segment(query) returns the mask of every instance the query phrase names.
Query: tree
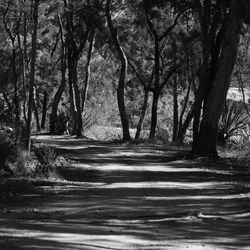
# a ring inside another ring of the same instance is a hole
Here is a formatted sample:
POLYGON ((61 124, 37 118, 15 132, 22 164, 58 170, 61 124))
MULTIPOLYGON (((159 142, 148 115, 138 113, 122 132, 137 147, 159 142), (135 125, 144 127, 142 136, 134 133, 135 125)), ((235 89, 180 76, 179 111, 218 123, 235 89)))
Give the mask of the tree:
POLYGON ((248 14, 250 9, 250 5, 249 1, 239 1, 233 0, 228 3, 223 2, 223 7, 221 1, 216 1, 216 4, 211 1, 204 1, 204 5, 200 6, 203 53, 203 59, 201 71, 201 79, 196 99, 194 129, 194 138, 192 152, 193 154, 204 155, 208 155, 217 156, 217 144, 218 125, 225 101, 233 69, 236 61, 240 35, 244 21, 248 18, 248 14), (201 121, 200 120, 201 106, 203 102, 203 113, 201 121), (212 11, 217 9, 211 21, 211 10, 212 11), (206 80, 207 76, 206 69, 209 74, 206 80))
POLYGON ((34 97, 35 77, 35 66, 36 62, 37 42, 37 36, 38 18, 38 14, 39 0, 34 0, 33 15, 33 31, 32 36, 31 55, 31 70, 30 74, 29 91, 28 111, 27 128, 27 140, 28 150, 30 150, 31 146, 31 129, 32 117, 32 113, 34 102, 34 97))
MULTIPOLYGON (((17 136, 17 138, 19 134, 20 116, 20 110, 18 93, 19 89, 18 84, 17 60, 17 45, 16 47, 20 27, 21 23, 21 18, 22 12, 17 10, 19 9, 14 10, 12 14, 15 18, 14 19, 8 18, 8 13, 9 15, 11 5, 11 1, 8 1, 8 3, 3 15, 3 19, 5 30, 11 42, 12 57, 11 60, 12 77, 11 81, 14 87, 14 95, 13 99, 15 114, 15 127, 17 136)), ((15 1, 13 7, 17 7, 15 1)))
POLYGON ((60 39, 61 43, 60 50, 61 51, 60 56, 60 65, 61 77, 61 81, 59 87, 56 92, 53 98, 52 105, 52 107, 50 117, 50 134, 54 134, 56 133, 56 129, 57 113, 59 103, 66 86, 66 66, 67 68, 66 61, 66 48, 63 31, 63 27, 60 15, 58 15, 58 21, 60 32, 60 39))
POLYGON ((127 116, 125 107, 124 94, 124 90, 126 78, 127 70, 127 59, 123 49, 122 48, 119 42, 117 31, 113 25, 111 17, 110 10, 111 0, 107 0, 106 5, 106 14, 108 25, 114 45, 118 54, 121 66, 119 80, 117 91, 117 98, 120 115, 122 125, 123 133, 123 140, 128 141, 132 138, 130 138, 129 128, 129 124, 127 116))

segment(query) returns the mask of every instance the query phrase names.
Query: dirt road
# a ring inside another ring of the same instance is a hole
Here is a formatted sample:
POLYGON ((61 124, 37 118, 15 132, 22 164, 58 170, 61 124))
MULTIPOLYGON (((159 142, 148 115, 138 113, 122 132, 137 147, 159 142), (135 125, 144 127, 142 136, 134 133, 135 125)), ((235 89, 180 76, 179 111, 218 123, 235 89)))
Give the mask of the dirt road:
POLYGON ((102 249, 123 250, 148 249, 153 250, 164 249, 250 249, 250 184, 248 179, 224 166, 204 163, 202 159, 194 161, 186 161, 177 157, 180 152, 176 149, 157 146, 141 146, 133 144, 107 144, 96 142, 88 142, 67 137, 37 137, 34 141, 54 145, 60 153, 78 161, 74 166, 59 171, 62 181, 33 181, 34 185, 45 192, 27 194, 14 200, 0 202, 0 249, 51 249, 56 250, 76 249, 97 250, 102 249))

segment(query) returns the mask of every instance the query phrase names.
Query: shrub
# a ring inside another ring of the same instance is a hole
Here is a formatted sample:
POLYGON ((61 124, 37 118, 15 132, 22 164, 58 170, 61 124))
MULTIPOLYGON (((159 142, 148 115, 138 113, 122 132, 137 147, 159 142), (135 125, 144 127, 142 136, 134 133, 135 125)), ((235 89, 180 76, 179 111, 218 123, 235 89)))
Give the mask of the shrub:
POLYGON ((238 134, 238 131, 245 129, 247 124, 248 118, 248 117, 244 112, 242 108, 234 102, 227 101, 225 105, 224 111, 221 117, 219 125, 218 138, 218 143, 222 145, 225 145, 227 140, 234 136, 238 134))
POLYGON ((41 146, 34 148, 33 151, 39 163, 36 169, 38 173, 40 173, 46 176, 48 176, 48 175, 50 171, 54 171, 56 166, 55 162, 57 157, 57 155, 53 147, 45 146, 46 145, 41 145, 41 146))

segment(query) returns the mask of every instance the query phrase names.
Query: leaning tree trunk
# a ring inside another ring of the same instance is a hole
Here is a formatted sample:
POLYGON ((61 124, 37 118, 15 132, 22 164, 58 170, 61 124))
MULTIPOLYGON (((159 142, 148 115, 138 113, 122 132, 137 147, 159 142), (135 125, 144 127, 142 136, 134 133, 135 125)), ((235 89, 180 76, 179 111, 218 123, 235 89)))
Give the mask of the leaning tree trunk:
POLYGON ((89 46, 87 54, 87 60, 85 66, 85 72, 84 85, 82 93, 82 113, 84 113, 85 106, 87 95, 89 83, 90 68, 90 64, 92 52, 94 40, 95 34, 95 28, 92 28, 91 33, 90 31, 89 46))
POLYGON ((188 120, 189 113, 188 112, 187 117, 183 125, 183 117, 186 111, 188 104, 191 88, 191 79, 189 79, 188 87, 187 92, 185 98, 184 105, 183 105, 181 113, 179 119, 179 123, 177 136, 176 141, 180 142, 178 143, 183 143, 185 134, 186 134, 186 130, 187 130, 189 125, 191 121, 188 120))
POLYGON ((35 0, 34 2, 33 17, 33 32, 32 36, 31 55, 31 66, 30 75, 29 92, 28 111, 27 130, 27 143, 28 151, 30 151, 31 143, 31 132, 32 114, 33 106, 34 92, 33 87, 34 89, 35 77, 35 73, 36 53, 37 34, 38 18, 38 12, 39 0, 35 0))
POLYGON ((117 98, 120 116, 122 125, 123 135, 123 140, 127 141, 131 140, 129 129, 129 123, 126 111, 125 104, 125 96, 124 98, 125 92, 125 84, 127 72, 127 59, 125 54, 121 46, 118 38, 117 31, 114 27, 112 21, 110 13, 110 5, 112 0, 107 0, 106 5, 106 15, 109 29, 116 49, 118 54, 121 65, 119 80, 117 91, 117 98))
POLYGON ((36 122, 37 131, 40 132, 41 131, 39 119, 39 115, 38 111, 37 102, 35 98, 34 98, 33 102, 34 108, 33 106, 34 110, 34 114, 36 122))
POLYGON ((173 130, 172 141, 175 142, 177 141, 177 137, 179 124, 178 104, 178 99, 177 82, 177 76, 176 74, 173 78, 173 130))
POLYGON ((218 66, 217 72, 207 99, 206 105, 200 127, 197 143, 193 148, 193 154, 197 155, 208 155, 217 156, 217 140, 218 124, 223 107, 229 87, 232 73, 236 60, 239 43, 240 33, 242 26, 243 22, 238 5, 239 5, 236 0, 232 2, 231 11, 225 32, 224 37, 222 41, 222 50, 220 60, 218 66))
POLYGON ((142 127, 146 113, 148 104, 149 94, 149 90, 145 89, 147 90, 144 90, 144 99, 142 107, 141 112, 140 118, 138 123, 136 132, 135 139, 139 139, 140 137, 141 132, 142 128, 142 127))

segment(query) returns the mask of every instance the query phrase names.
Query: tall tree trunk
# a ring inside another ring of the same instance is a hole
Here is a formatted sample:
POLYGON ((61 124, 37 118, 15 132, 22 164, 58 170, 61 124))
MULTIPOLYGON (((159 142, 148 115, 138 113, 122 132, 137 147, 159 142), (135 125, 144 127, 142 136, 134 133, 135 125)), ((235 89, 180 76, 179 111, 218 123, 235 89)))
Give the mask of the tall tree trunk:
POLYGON ((83 122, 82 121, 81 103, 81 98, 79 89, 78 84, 78 78, 77 67, 78 61, 76 61, 74 65, 73 72, 73 87, 75 96, 76 112, 76 121, 77 125, 76 136, 78 137, 82 135, 83 122))
POLYGON ((27 100, 27 91, 26 87, 27 81, 27 41, 27 15, 25 11, 23 14, 23 41, 21 44, 21 38, 19 33, 18 36, 18 43, 21 56, 20 65, 20 66, 22 73, 21 72, 22 80, 22 99, 23 103, 22 104, 23 112, 23 117, 25 121, 26 126, 27 124, 27 114, 26 110, 27 100), (22 47, 23 45, 23 49, 22 47))
POLYGON ((16 52, 15 45, 13 42, 12 55, 12 77, 14 88, 14 96, 13 100, 15 113, 15 123, 16 135, 18 138, 19 134, 20 116, 20 109, 19 105, 18 90, 17 80, 16 63, 16 52))
POLYGON ((31 133, 32 115, 33 105, 34 93, 33 89, 34 87, 35 77, 35 73, 36 53, 37 34, 38 18, 38 14, 39 0, 34 0, 33 19, 33 31, 32 35, 31 54, 31 70, 30 74, 29 93, 28 110, 28 114, 27 133, 27 141, 28 151, 30 151, 31 143, 31 133))
MULTIPOLYGON (((85 70, 84 87, 82 91, 82 113, 84 113, 85 106, 87 95, 89 82, 90 68, 90 64, 92 52, 94 40, 95 34, 95 28, 92 28, 91 32, 90 33, 89 42, 89 46, 87 54, 87 58, 85 66, 85 70)), ((83 115, 82 116, 83 118, 83 115)))
POLYGON ((193 154, 204 155, 217 155, 217 140, 218 124, 219 120, 223 107, 226 97, 229 86, 232 73, 235 63, 239 44, 240 32, 242 27, 243 21, 241 14, 242 14, 243 8, 242 4, 236 3, 239 1, 233 0, 229 17, 222 42, 222 50, 219 62, 217 71, 210 91, 206 103, 206 107, 204 111, 197 140, 197 144, 193 146, 193 154))
POLYGON ((155 53, 154 51, 155 57, 155 66, 154 64, 155 72, 155 79, 154 86, 153 95, 152 112, 150 133, 149 138, 150 140, 154 140, 155 138, 157 122, 157 118, 158 102, 160 94, 161 89, 160 88, 160 61, 159 42, 158 36, 155 31, 154 35, 155 43, 155 49, 154 47, 155 53))
POLYGON ((148 102, 149 96, 149 90, 145 89, 144 92, 144 98, 142 107, 141 112, 140 118, 138 123, 136 132, 135 139, 139 139, 140 138, 140 134, 142 129, 142 127, 146 113, 147 109, 148 102))
POLYGON ((69 89, 70 107, 71 111, 72 129, 72 135, 77 135, 78 128, 77 119, 77 113, 76 98, 74 85, 74 81, 73 77, 75 69, 74 62, 70 57, 70 55, 68 55, 68 79, 69 89))
POLYGON ((67 63, 66 46, 63 33, 63 27, 60 16, 58 16, 58 21, 60 30, 61 50, 60 68, 61 74, 61 81, 58 90, 57 90, 53 99, 51 112, 50 117, 50 134, 56 134, 56 130, 57 112, 59 103, 66 86, 66 75, 67 63))
POLYGON ((110 13, 110 5, 112 0, 107 0, 106 5, 106 15, 109 29, 116 49, 118 54, 121 65, 119 80, 117 91, 117 98, 120 116, 122 125, 123 135, 123 140, 127 141, 131 140, 129 129, 129 123, 126 111, 125 104, 125 98, 124 96, 125 92, 124 87, 125 89, 125 84, 127 72, 127 59, 125 54, 121 46, 118 38, 117 31, 114 27, 112 21, 110 13))
POLYGON ((41 128, 43 129, 45 128, 46 118, 47 111, 48 97, 48 93, 45 89, 44 91, 43 98, 43 108, 42 113, 41 128))
POLYGON ((177 141, 177 137, 178 131, 179 122, 178 105, 178 99, 177 82, 177 76, 176 74, 173 78, 173 130, 172 141, 175 142, 177 141))
POLYGON ((71 109, 71 113, 73 125, 72 134, 77 136, 81 136, 83 124, 82 120, 81 103, 81 98, 78 83, 78 73, 77 71, 79 58, 82 51, 86 43, 89 34, 90 28, 88 23, 86 23, 86 30, 83 36, 79 42, 79 37, 77 38, 75 37, 74 16, 73 4, 68 2, 67 0, 64 0, 64 5, 67 10, 65 13, 66 19, 66 42, 67 52, 68 72, 69 90, 71 109), (79 43, 79 46, 76 45, 79 43))

